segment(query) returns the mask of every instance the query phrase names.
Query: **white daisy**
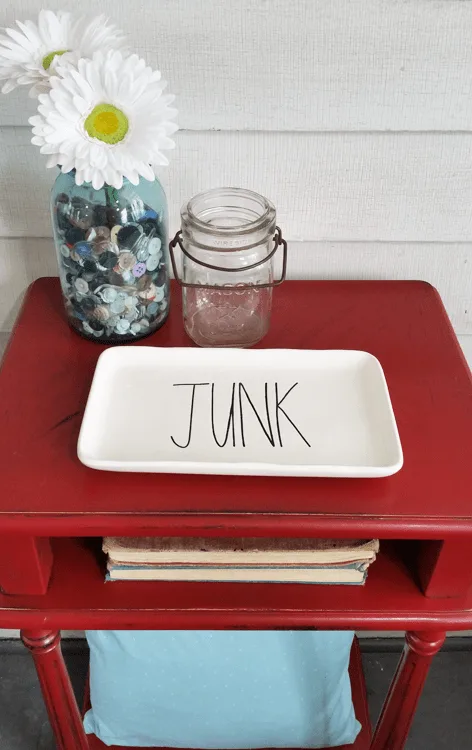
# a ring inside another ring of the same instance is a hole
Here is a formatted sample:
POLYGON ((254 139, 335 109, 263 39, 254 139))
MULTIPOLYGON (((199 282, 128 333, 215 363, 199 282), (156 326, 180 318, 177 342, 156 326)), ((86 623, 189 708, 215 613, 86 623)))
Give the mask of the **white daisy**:
POLYGON ((71 13, 40 10, 37 24, 29 20, 24 22, 16 21, 19 29, 5 28, 5 34, 0 35, 0 79, 5 81, 1 92, 7 93, 20 85, 31 85, 30 96, 36 96, 50 89, 50 77, 62 66, 69 63, 75 64, 81 57, 91 57, 95 51, 107 52, 112 49, 123 49, 124 35, 102 15, 89 21, 86 17, 74 20, 71 13))
POLYGON ((91 60, 80 59, 76 68, 69 66, 61 72, 61 77, 51 78, 51 92, 39 96, 38 115, 30 118, 34 136, 31 141, 40 147, 41 152, 50 155, 47 166, 60 165, 64 173, 76 169, 76 183, 91 182, 96 190, 106 183, 120 189, 124 177, 136 185, 140 176, 154 181, 156 167, 169 164, 162 152, 175 146, 170 137, 179 128, 171 120, 177 113, 170 106, 175 97, 163 94, 166 83, 162 81, 160 72, 151 70, 136 54, 125 58, 118 50, 104 54, 98 51, 91 60))

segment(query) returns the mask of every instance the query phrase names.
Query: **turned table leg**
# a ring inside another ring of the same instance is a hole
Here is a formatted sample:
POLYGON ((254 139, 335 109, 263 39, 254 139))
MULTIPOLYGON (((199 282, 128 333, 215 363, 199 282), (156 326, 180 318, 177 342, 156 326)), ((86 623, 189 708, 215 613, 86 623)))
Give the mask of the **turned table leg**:
POLYGON ((43 696, 57 745, 58 750, 88 750, 89 746, 83 727, 81 716, 77 705, 68 673, 64 662, 60 644, 60 632, 44 630, 22 630, 21 635, 22 641, 33 657, 43 696))
POLYGON ((446 632, 429 632, 407 632, 405 646, 390 687, 377 724, 371 746, 371 750, 403 750, 426 679, 433 658, 443 645, 446 636, 446 632))

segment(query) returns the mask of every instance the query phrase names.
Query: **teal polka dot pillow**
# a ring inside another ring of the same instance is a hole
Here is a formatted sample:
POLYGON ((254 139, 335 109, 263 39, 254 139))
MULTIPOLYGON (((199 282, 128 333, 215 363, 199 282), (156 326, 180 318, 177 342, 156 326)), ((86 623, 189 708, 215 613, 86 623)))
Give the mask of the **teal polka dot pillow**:
POLYGON ((347 632, 231 631, 89 631, 91 709, 85 716, 85 731, 96 734, 105 744, 144 747, 198 748, 212 750, 256 748, 314 748, 348 744, 354 742, 360 727, 354 715, 348 669, 353 634, 347 632))

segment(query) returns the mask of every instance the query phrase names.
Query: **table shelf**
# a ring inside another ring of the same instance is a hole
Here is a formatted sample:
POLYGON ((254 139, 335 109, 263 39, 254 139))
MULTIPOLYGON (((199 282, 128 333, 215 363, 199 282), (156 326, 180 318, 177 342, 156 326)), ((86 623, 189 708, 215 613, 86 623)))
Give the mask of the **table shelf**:
POLYGON ((370 570, 365 586, 338 586, 334 585, 172 582, 145 582, 125 581, 105 583, 105 556, 100 552, 100 539, 57 538, 52 540, 54 560, 50 584, 46 595, 0 595, 0 627, 72 629, 189 629, 252 628, 256 629, 291 628, 359 629, 363 628, 408 630, 469 629, 472 625, 472 595, 449 599, 429 599, 421 593, 408 566, 403 559, 404 543, 382 542, 380 554, 370 570))

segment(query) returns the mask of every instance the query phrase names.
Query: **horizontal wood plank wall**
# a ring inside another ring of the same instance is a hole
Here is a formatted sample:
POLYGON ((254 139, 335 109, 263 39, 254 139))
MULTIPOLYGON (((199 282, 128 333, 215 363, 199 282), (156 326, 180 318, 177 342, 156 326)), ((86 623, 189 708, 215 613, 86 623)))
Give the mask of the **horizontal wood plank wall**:
MULTIPOLYGON (((419 134, 207 132, 184 131, 178 134, 171 166, 161 173, 171 208, 171 225, 175 229, 179 219, 179 209, 184 199, 201 190, 222 185, 243 186, 263 192, 274 201, 278 210, 278 219, 289 240, 395 241, 408 242, 468 242, 472 240, 472 134, 419 134)), ((56 172, 45 168, 45 159, 31 143, 28 128, 4 127, 0 128, 0 236, 50 236, 49 193, 56 172)))
MULTIPOLYGON (((168 195, 172 229, 177 227, 181 202, 198 191, 223 185, 236 185, 258 190, 272 199, 277 206, 279 222, 289 240, 320 240, 408 242, 470 242, 472 238, 472 134, 311 133, 205 132, 179 132, 171 166, 161 174, 168 195)), ((45 159, 30 142, 28 128, 1 127, 0 135, 0 237, 49 237, 51 233, 49 210, 49 194, 56 172, 45 168, 45 159)))
MULTIPOLYGON (((468 0, 227 0, 100 0, 49 0, 45 7, 78 10, 83 13, 107 12, 129 34, 131 44, 154 65, 158 65, 179 98, 181 127, 188 129, 340 131, 405 130, 470 130, 471 115, 472 5, 468 0)), ((43 0, 3 0, 0 9, 0 26, 11 24, 14 19, 34 18, 43 0)), ((2 124, 24 124, 24 112, 33 108, 24 97, 13 93, 2 105, 2 124)))
MULTIPOLYGON (((129 33, 130 43, 154 65, 159 65, 178 97, 181 131, 171 167, 162 176, 171 204, 171 230, 177 227, 179 206, 185 198, 202 189, 223 184, 243 185, 265 193, 277 204, 279 220, 290 243, 289 275, 293 278, 424 278, 438 287, 459 336, 471 334, 472 284, 472 53, 472 0, 309 0, 159 0, 103 0, 99 7, 129 33)), ((37 276, 55 273, 47 197, 55 174, 44 167, 44 159, 31 144, 26 119, 35 107, 24 90, 0 99, 0 330, 10 330, 25 287, 37 276)), ((19 0, 0 6, 0 26, 11 25, 16 18, 36 17, 42 0, 19 0)), ((49 8, 77 9, 76 0, 50 0, 49 8)), ((82 0, 80 12, 98 12, 93 0, 82 0)))

